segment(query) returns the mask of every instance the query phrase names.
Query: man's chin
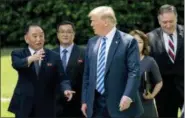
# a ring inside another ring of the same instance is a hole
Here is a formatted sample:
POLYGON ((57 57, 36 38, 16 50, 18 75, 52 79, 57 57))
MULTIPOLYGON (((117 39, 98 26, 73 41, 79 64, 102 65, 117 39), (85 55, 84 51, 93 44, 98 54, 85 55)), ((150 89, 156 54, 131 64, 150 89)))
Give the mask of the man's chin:
POLYGON ((166 33, 169 34, 173 34, 173 31, 166 30, 162 30, 166 33))

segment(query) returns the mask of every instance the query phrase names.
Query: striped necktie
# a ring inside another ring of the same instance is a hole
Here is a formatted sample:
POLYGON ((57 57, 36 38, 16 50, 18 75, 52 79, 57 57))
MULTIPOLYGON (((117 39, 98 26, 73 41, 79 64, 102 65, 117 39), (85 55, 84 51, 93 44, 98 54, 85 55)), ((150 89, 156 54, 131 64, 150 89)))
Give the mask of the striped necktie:
POLYGON ((105 90, 104 87, 104 81, 105 71, 105 67, 106 63, 105 62, 105 58, 106 44, 106 37, 103 37, 101 40, 101 46, 98 57, 97 68, 97 75, 96 86, 96 90, 101 94, 103 94, 105 90))
POLYGON ((168 46, 169 44, 168 49, 168 53, 170 58, 173 63, 174 63, 175 59, 175 49, 174 45, 173 36, 171 33, 169 36, 170 38, 168 40, 168 46))

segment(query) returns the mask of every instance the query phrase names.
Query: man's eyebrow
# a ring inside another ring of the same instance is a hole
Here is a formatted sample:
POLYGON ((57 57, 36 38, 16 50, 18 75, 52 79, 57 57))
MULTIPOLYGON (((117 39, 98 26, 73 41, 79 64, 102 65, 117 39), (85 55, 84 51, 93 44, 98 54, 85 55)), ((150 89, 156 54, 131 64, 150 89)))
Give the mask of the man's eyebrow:
POLYGON ((43 32, 39 32, 41 33, 34 33, 31 35, 43 34, 45 33, 43 32))

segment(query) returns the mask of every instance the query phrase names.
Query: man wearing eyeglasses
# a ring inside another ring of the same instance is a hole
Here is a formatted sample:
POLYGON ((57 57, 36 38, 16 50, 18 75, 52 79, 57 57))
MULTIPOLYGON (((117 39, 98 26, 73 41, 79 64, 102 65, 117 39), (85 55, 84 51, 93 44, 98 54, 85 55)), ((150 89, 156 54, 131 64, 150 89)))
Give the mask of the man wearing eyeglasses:
POLYGON ((60 45, 56 48, 54 50, 55 52, 60 53, 61 61, 62 59, 64 69, 67 75, 71 81, 71 84, 74 91, 76 91, 76 92, 73 97, 73 99, 69 102, 67 102, 65 97, 59 94, 58 93, 57 100, 57 117, 82 117, 82 114, 80 110, 81 106, 81 93, 82 79, 84 64, 84 49, 74 44, 75 32, 75 28, 73 23, 68 21, 64 21, 58 25, 57 30, 57 35, 58 41, 60 45))

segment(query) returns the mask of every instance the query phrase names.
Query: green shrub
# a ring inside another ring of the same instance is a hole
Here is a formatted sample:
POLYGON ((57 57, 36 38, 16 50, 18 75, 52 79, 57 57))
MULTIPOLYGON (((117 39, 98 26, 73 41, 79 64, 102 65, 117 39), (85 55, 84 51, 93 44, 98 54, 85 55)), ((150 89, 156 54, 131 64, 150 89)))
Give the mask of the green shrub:
POLYGON ((139 29, 147 32, 159 26, 156 15, 158 9, 161 5, 166 4, 172 4, 176 6, 179 14, 179 23, 183 24, 184 18, 184 2, 181 0, 28 0, 30 1, 22 0, 1 0, 0 3, 1 14, 0 21, 1 22, 0 29, 1 41, 0 45, 4 47, 11 46, 16 46, 20 47, 25 46, 24 37, 24 30, 26 25, 32 23, 36 23, 40 24, 43 28, 45 32, 46 38, 46 44, 52 45, 56 45, 56 27, 58 23, 64 20, 69 20, 75 23, 76 29, 76 37, 75 42, 78 44, 86 44, 88 39, 93 36, 93 32, 90 26, 90 22, 87 16, 90 10, 98 6, 103 5, 107 5, 112 6, 115 11, 117 17, 118 23, 117 27, 123 31, 128 32, 133 29, 139 29))

